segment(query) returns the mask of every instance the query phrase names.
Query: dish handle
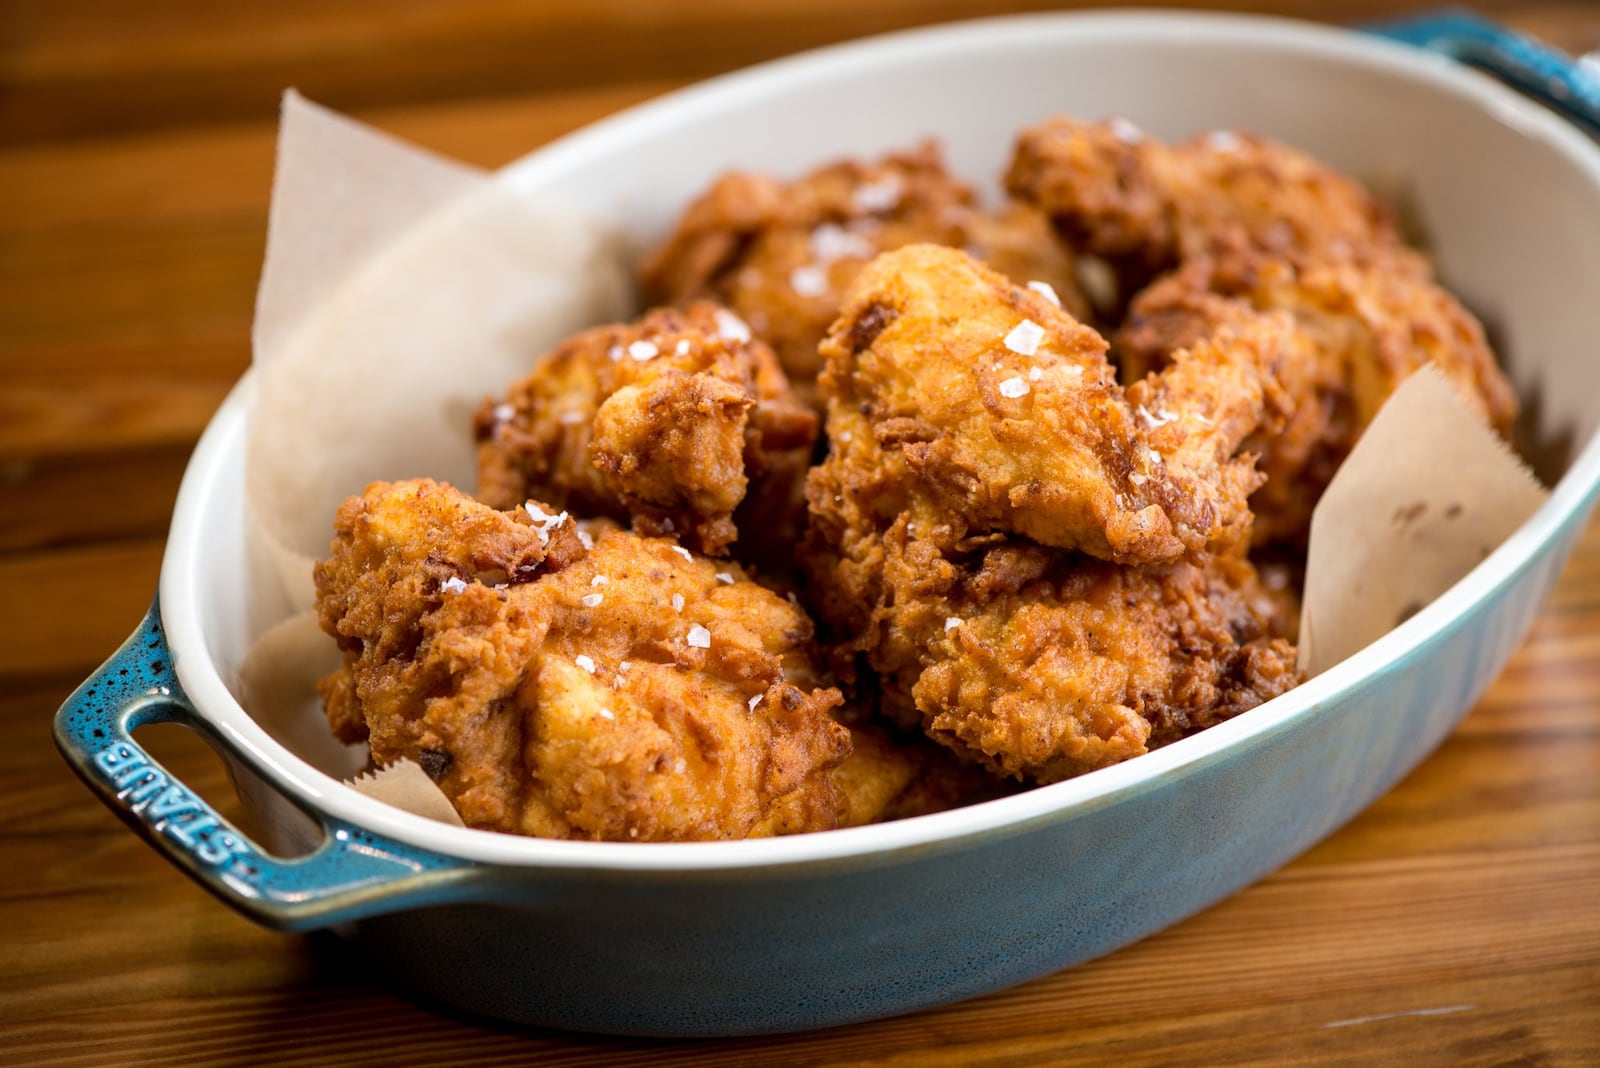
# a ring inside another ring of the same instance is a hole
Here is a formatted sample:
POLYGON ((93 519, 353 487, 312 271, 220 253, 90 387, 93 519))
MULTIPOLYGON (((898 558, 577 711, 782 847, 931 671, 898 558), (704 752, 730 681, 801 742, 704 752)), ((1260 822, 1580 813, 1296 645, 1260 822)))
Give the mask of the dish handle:
POLYGON ((179 686, 162 628, 158 598, 140 626, 115 654, 68 698, 54 718, 55 743, 73 769, 108 807, 175 865, 224 902, 266 926, 284 930, 306 930, 401 908, 458 900, 484 869, 479 864, 401 843, 328 816, 312 814, 321 824, 325 838, 313 852, 297 858, 280 858, 266 852, 150 756, 133 738, 132 731, 147 724, 174 722, 196 730, 213 745, 253 764, 242 751, 200 717, 179 686))
POLYGON ((1556 111, 1591 135, 1600 135, 1600 65, 1591 59, 1577 60, 1526 35, 1464 11, 1448 10, 1419 16, 1369 24, 1362 28, 1370 33, 1450 57, 1466 65, 1480 69, 1556 111))

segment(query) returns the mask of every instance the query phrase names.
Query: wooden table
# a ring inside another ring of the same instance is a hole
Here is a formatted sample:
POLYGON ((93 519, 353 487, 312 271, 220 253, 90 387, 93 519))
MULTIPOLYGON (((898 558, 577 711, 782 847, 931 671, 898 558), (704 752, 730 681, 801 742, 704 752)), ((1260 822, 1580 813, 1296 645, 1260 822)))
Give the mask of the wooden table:
MULTIPOLYGON (((410 139, 483 165, 498 165, 565 131, 684 82, 806 47, 897 27, 1032 5, 936 0, 721 0, 715 3, 442 3, 167 0, 120 4, 10 0, 0 7, 0 564, 0 585, 11 605, 0 627, 0 813, 1 1061, 23 1064, 615 1063, 639 1059, 677 1063, 1297 1063, 1600 1064, 1600 528, 1591 527, 1523 650, 1454 737, 1399 787, 1305 857, 1203 914, 1110 957, 1013 990, 897 1020, 764 1041, 659 1044, 523 1030, 413 1001, 349 960, 333 940, 270 934, 221 907, 127 832, 70 774, 50 744, 50 717, 63 697, 135 625, 152 592, 176 484, 199 430, 248 361, 251 306, 264 238, 277 95, 286 84, 410 139)), ((1600 6, 1496 0, 1494 14, 1576 52, 1600 46, 1600 6)), ((232 798, 217 758, 177 727, 140 734, 180 776, 214 799, 232 798)), ((1397 13, 1387 0, 1307 0, 1250 6, 1347 22, 1397 13)))

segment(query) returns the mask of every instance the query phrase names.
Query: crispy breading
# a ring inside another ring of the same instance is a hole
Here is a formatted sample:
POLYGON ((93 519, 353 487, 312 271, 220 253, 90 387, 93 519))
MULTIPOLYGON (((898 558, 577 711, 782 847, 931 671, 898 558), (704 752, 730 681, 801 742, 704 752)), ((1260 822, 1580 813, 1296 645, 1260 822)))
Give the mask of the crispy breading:
POLYGON ((724 176, 688 208, 667 241, 647 258, 641 269, 643 288, 650 301, 667 304, 705 295, 723 301, 748 320, 755 332, 772 344, 799 394, 814 401, 813 383, 822 365, 816 347, 839 309, 841 294, 864 264, 880 252, 920 241, 967 249, 1019 282, 1038 281, 1049 285, 1069 310, 1081 315, 1088 310, 1076 284, 1072 257, 1054 238, 1041 213, 1016 203, 992 213, 979 209, 973 189, 946 172, 937 144, 928 141, 912 151, 892 154, 873 162, 848 160, 830 164, 788 184, 768 175, 735 172, 724 176))
POLYGON ((1366 260, 1313 260, 1297 265, 1285 259, 1248 253, 1193 260, 1149 286, 1135 298, 1115 343, 1126 374, 1138 377, 1161 369, 1176 351, 1201 343, 1251 313, 1290 315, 1296 334, 1279 374, 1292 413, 1283 426, 1255 434, 1243 447, 1258 454, 1265 483, 1251 498, 1257 543, 1303 545, 1308 535, 1311 512, 1326 486, 1384 402, 1408 376, 1430 362, 1497 431, 1508 438, 1516 411, 1515 394, 1496 362, 1479 322, 1451 295, 1433 281, 1427 265, 1416 267, 1413 254, 1399 249, 1394 255, 1366 260))
POLYGON ((839 691, 820 687, 810 657, 811 623, 795 605, 746 579, 738 567, 694 555, 671 541, 604 529, 586 548, 571 517, 535 503, 503 513, 475 502, 446 485, 423 481, 373 485, 340 508, 330 558, 316 566, 319 619, 344 652, 344 665, 324 685, 330 722, 346 741, 366 735, 378 765, 408 756, 432 776, 469 826, 545 837, 657 841, 734 838, 825 829, 838 825, 849 802, 832 776, 850 751, 849 730, 831 716, 839 691))
MULTIPOLYGON (((1102 337, 1038 294, 1013 284, 957 250, 922 244, 883 254, 861 272, 821 350, 829 361, 822 383, 830 396, 828 435, 832 451, 812 495, 836 493, 825 484, 836 477, 910 477, 948 514, 977 532, 1004 531, 1122 563, 1170 561, 1189 551, 1213 551, 1248 537, 1247 496, 1260 482, 1250 458, 1236 456, 1239 444, 1263 423, 1279 418, 1275 367, 1289 332, 1287 320, 1248 315, 1236 330, 1207 339, 1177 357, 1166 371, 1125 391, 1117 384, 1102 337), (883 453, 897 457, 894 474, 874 470, 883 453), (873 458, 857 465, 848 459, 858 453, 873 458)), ((872 507, 898 508, 892 489, 872 507)))
POLYGON ((1140 567, 1111 564, 1002 535, 960 540, 915 507, 881 530, 850 530, 845 554, 829 544, 810 554, 821 616, 836 636, 842 657, 859 657, 876 675, 885 714, 907 727, 919 726, 954 751, 995 771, 1031 782, 1054 781, 1130 758, 1260 704, 1298 682, 1284 599, 1261 581, 1241 551, 1140 567))
POLYGON ((1286 258, 1361 257, 1372 249, 1400 247, 1400 238, 1386 210, 1360 184, 1293 148, 1246 132, 1216 131, 1171 146, 1144 135, 1126 121, 1086 122, 1060 116, 1021 132, 1004 181, 1011 195, 1044 211, 1072 246, 1149 276, 1194 257, 1247 249, 1286 258))
POLYGON ((1280 411, 1274 368, 1289 324, 1276 318, 1245 314, 1239 330, 1200 344, 1124 394, 1106 363, 1104 340, 1053 306, 952 250, 919 245, 882 255, 859 276, 826 343, 829 454, 807 480, 811 519, 805 550, 813 604, 834 641, 841 677, 864 665, 886 714, 906 728, 919 727, 966 759, 1027 782, 1050 782, 1125 759, 1266 701, 1298 681, 1283 599, 1263 585, 1247 558, 1250 516, 1243 499, 1257 483, 1250 458, 1234 456, 1239 442, 1280 411), (1005 343, 1023 321, 1038 327, 1033 341, 1005 343))
POLYGON ((1428 258, 1405 247, 1385 208, 1359 184, 1299 151, 1250 134, 1220 131, 1170 146, 1143 135, 1126 122, 1093 123, 1057 118, 1021 133, 1006 179, 1009 191, 1044 210, 1067 240, 1112 262, 1122 283, 1127 319, 1114 337, 1124 381, 1133 382, 1167 365, 1176 353, 1232 329, 1249 313, 1288 314, 1296 329, 1278 369, 1288 418, 1253 435, 1244 448, 1260 455, 1265 483, 1252 498, 1257 543, 1304 545, 1311 512, 1329 480, 1384 401, 1405 377, 1431 361, 1500 433, 1508 436, 1516 401, 1474 317, 1436 282, 1428 258))
POLYGON ((479 498, 498 508, 512 508, 533 497, 585 515, 632 519, 636 530, 647 535, 676 534, 701 551, 720 555, 737 538, 736 511, 749 498, 767 539, 798 535, 800 487, 816 435, 816 417, 794 398, 772 352, 727 310, 700 301, 681 310, 658 308, 634 323, 601 327, 581 333, 542 358, 531 373, 512 386, 505 401, 486 400, 475 419, 479 461, 479 498))

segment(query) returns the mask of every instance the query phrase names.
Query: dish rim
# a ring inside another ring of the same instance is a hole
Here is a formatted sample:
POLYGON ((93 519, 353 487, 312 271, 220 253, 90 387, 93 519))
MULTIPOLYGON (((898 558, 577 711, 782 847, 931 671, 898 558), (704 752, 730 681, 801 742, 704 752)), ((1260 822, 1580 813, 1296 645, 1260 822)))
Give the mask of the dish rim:
MULTIPOLYGON (((1421 653, 1539 562, 1600 491, 1600 431, 1591 434, 1539 510, 1480 564, 1412 618, 1350 658, 1272 701, 1168 746, 1084 776, 948 811, 875 825, 786 837, 725 842, 653 843, 571 842, 452 827, 373 800, 320 771, 271 737, 236 701, 207 652, 198 612, 205 547, 201 522, 234 449, 242 450, 254 372, 247 371, 209 422, 183 476, 161 569, 160 598, 175 672, 201 718, 292 803, 309 814, 331 816, 445 855, 512 869, 689 875, 834 862, 882 862, 910 852, 962 848, 1101 806, 1174 780, 1180 771, 1225 758, 1336 701, 1338 697, 1421 653)), ((823 48, 710 79, 607 117, 532 152, 500 172, 503 180, 522 187, 543 185, 659 125, 671 126, 737 104, 871 63, 935 59, 942 54, 1050 35, 1070 37, 1075 43, 1102 38, 1222 43, 1314 56, 1429 83, 1479 106, 1531 138, 1543 142, 1600 187, 1600 147, 1558 117, 1487 77, 1446 58, 1345 30, 1273 17, 1163 11, 1065 13, 989 18, 903 31, 823 48)))

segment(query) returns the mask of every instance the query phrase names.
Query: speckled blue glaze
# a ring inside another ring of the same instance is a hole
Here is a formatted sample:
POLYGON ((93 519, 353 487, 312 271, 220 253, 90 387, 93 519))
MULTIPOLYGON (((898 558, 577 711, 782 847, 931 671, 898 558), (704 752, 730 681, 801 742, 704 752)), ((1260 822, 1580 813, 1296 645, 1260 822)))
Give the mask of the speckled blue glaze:
POLYGON ((1464 11, 1448 11, 1369 25, 1366 32, 1434 52, 1485 70, 1559 112, 1592 133, 1600 134, 1600 74, 1574 63, 1563 54, 1521 34, 1464 11))
POLYGON ((387 840, 343 821, 323 819, 324 843, 307 856, 285 860, 266 853, 146 753, 131 736, 134 729, 152 723, 180 723, 214 738, 177 681, 155 602, 139 628, 110 659, 69 697, 55 718, 55 742, 74 770, 112 810, 173 862, 224 901, 265 925, 286 930, 320 927, 371 911, 378 900, 393 901, 397 891, 414 904, 459 897, 476 864, 387 840))

